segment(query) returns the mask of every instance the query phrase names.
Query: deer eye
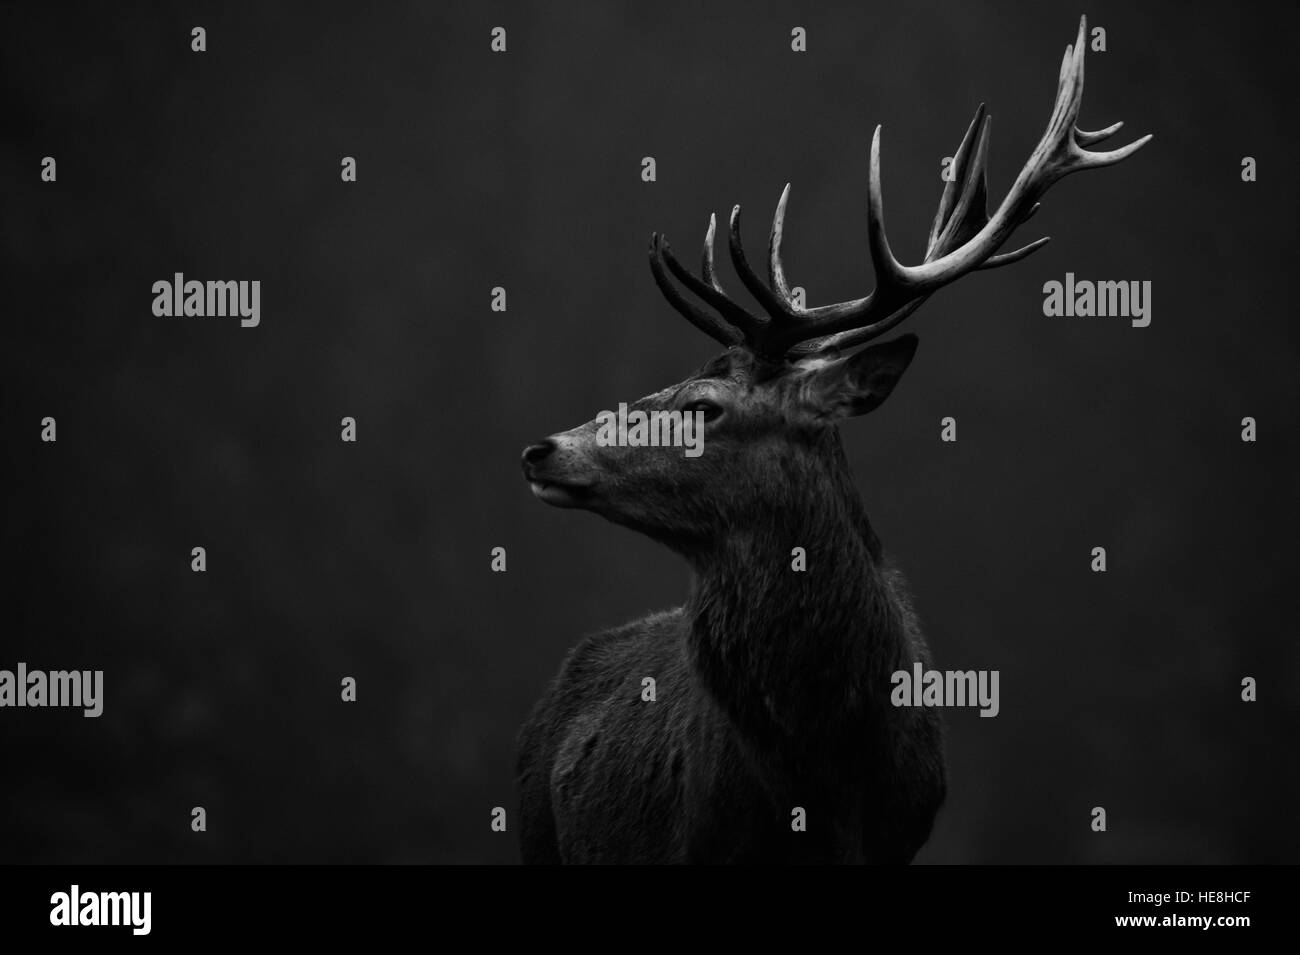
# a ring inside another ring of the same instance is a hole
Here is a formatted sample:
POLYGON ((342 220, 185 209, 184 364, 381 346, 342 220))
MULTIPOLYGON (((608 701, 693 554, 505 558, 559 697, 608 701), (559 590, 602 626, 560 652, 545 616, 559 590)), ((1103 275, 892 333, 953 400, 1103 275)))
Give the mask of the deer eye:
POLYGON ((707 422, 715 419, 721 416, 723 410, 721 406, 714 402, 706 400, 695 400, 684 406, 682 410, 686 413, 693 414, 698 411, 703 413, 703 420, 707 422))

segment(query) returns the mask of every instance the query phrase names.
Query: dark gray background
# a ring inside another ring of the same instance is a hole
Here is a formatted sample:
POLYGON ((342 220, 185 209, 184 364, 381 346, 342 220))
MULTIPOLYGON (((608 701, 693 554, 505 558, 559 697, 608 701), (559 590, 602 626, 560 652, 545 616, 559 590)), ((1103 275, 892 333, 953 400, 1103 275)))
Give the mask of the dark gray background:
POLYGON ((1123 166, 1063 180, 1023 236, 1055 239, 1031 260, 945 289, 910 322, 923 340, 916 364, 886 407, 843 428, 858 482, 881 537, 907 570, 941 667, 1000 669, 1002 715, 950 714, 951 795, 918 862, 1294 862, 1300 668, 1292 613, 1297 568, 1294 13, 1263 7, 1175 3, 757 3, 425 4, 261 6, 7 8, 0 43, 5 114, 0 176, 6 305, 3 334, 6 605, 0 667, 104 668, 106 712, 0 711, 0 861, 514 861, 516 837, 489 832, 490 807, 513 806, 513 733, 577 636, 681 600, 688 578, 675 557, 621 528, 534 502, 517 469, 522 445, 685 376, 715 349, 661 300, 644 261, 650 230, 665 229, 692 262, 709 213, 742 202, 755 258, 782 184, 793 181, 785 262, 814 303, 858 296, 871 286, 864 231, 865 165, 872 127, 883 122, 886 207, 895 251, 916 262, 941 188, 939 170, 982 98, 994 117, 990 190, 999 198, 1045 127, 1061 55, 1083 11, 1108 31, 1109 52, 1089 55, 1083 125, 1128 121, 1117 144, 1152 130, 1157 140, 1123 166), (198 279, 261 279, 263 323, 153 317, 151 283, 178 270, 198 279), (1041 285, 1069 271, 1082 278, 1152 280, 1154 321, 1044 318, 1041 285), (1089 573, 1089 549, 1108 547, 1110 573, 1089 573), (360 443, 339 442, 341 416, 358 417, 360 443), (41 416, 58 417, 58 444, 38 442, 41 416), (508 547, 509 573, 489 573, 489 549, 508 547), (1238 702, 1244 675, 1260 679, 1259 703, 1238 702), (509 53, 488 52, 493 25, 509 29, 509 53), (938 441, 942 416, 959 418, 958 444, 938 441), (359 679, 359 703, 338 702, 343 675, 359 679), (1240 182, 1241 156, 1259 158, 1260 182, 1240 182), (809 53, 789 52, 791 26, 808 28, 809 53), (1238 440, 1242 415, 1259 419, 1258 444, 1238 440), (341 156, 358 157, 359 182, 339 182, 341 156), (58 158, 58 184, 39 182, 41 156, 58 158), (208 28, 208 53, 189 52, 191 26, 208 28), (1092 806, 1108 808, 1110 832, 1089 831, 1092 806), (507 314, 488 310, 493 285, 509 289, 507 314), (209 572, 189 572, 192 546, 208 548, 209 572), (193 805, 208 808, 209 832, 190 833, 193 805), (657 157, 658 183, 639 180, 644 155, 657 157))

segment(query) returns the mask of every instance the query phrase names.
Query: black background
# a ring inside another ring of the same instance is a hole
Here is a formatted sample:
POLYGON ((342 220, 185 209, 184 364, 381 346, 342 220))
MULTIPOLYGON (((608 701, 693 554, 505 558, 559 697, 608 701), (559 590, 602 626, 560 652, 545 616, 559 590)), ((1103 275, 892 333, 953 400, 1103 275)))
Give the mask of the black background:
POLYGON ((0 667, 104 669, 105 714, 95 721, 70 710, 0 710, 0 862, 506 862, 518 859, 514 834, 489 831, 492 806, 513 807, 513 734, 578 635, 681 600, 687 571, 672 555, 618 527, 533 501, 517 469, 521 446, 686 376, 716 349, 660 300, 644 260, 652 228, 694 250, 710 213, 743 203, 753 258, 782 185, 794 182, 786 230, 786 270, 814 304, 862 295, 872 284, 865 246, 865 162, 873 125, 882 123, 886 205, 895 252, 917 262, 942 184, 938 175, 981 99, 994 115, 990 190, 999 198, 1041 134, 1079 13, 1107 30, 1108 52, 1089 54, 1082 126, 1127 120, 1117 145, 1151 130, 1157 139, 1124 165, 1063 180, 1023 235, 1055 238, 1029 261, 946 288, 909 323, 923 339, 917 361, 887 406, 843 431, 876 530, 907 571, 940 667, 1001 670, 1001 714, 949 713, 950 797, 918 862, 1268 862, 1295 859, 1300 670, 1292 612, 1297 563, 1294 103, 1294 11, 1272 6, 1165 3, 706 3, 6 6, 0 42, 5 115, 0 177, 6 300, 3 336, 6 606, 0 667), (153 317, 151 284, 178 271, 196 279, 261 279, 263 323, 153 317), (1041 285, 1070 271, 1081 278, 1151 280, 1154 320, 1044 318, 1041 285), (1241 677, 1259 679, 1259 703, 1239 702, 1241 677), (58 418, 58 444, 38 441, 42 416, 58 418), (1258 444, 1238 440, 1243 415, 1259 419, 1258 444), (510 52, 491 54, 489 30, 506 26, 510 52), (359 443, 338 440, 343 415, 358 418, 359 443), (1090 549, 1108 548, 1109 573, 1090 573, 1090 549), (339 702, 341 677, 358 678, 359 702, 339 702), (340 157, 357 157, 359 182, 340 182, 340 157), (959 442, 938 441, 944 415, 958 418, 959 442), (1091 833, 1089 810, 1106 806, 1110 831, 1091 833), (508 573, 489 572, 492 547, 508 548, 508 573), (1259 182, 1240 182, 1244 155, 1259 159, 1259 182), (208 548, 208 573, 189 571, 194 545, 208 548), (789 51, 794 25, 808 29, 808 53, 789 51), (58 159, 58 183, 39 181, 44 155, 58 159), (509 312, 489 311, 495 285, 508 288, 509 312), (208 832, 189 831, 194 805, 207 807, 208 832), (657 158, 658 182, 641 182, 641 157, 657 158), (194 25, 207 28, 207 53, 189 50, 194 25))

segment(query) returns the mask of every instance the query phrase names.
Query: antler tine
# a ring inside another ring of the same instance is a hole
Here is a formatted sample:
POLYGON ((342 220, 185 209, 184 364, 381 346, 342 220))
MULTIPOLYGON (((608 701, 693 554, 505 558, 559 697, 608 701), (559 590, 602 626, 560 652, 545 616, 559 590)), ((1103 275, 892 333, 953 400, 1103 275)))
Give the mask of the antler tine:
POLYGON ((716 232, 716 215, 711 212, 702 249, 701 264, 701 275, 704 281, 714 289, 721 294, 722 290, 716 278, 715 266, 714 243, 716 232))
POLYGON ((730 219, 729 238, 729 249, 734 266, 746 288, 760 303, 771 318, 785 317, 791 314, 779 296, 764 283, 749 264, 745 255, 740 234, 740 221, 741 207, 737 204, 733 209, 730 219))
POLYGON ((673 307, 699 329, 728 347, 741 343, 744 338, 743 334, 719 318, 706 312, 684 297, 669 280, 664 268, 666 259, 674 273, 690 275, 678 265, 674 268, 675 261, 663 236, 656 232, 652 234, 649 254, 652 273, 656 283, 665 297, 673 307))
MULTIPOLYGON (((953 176, 945 185, 931 230, 924 261, 928 261, 947 252, 978 230, 979 226, 970 226, 972 215, 978 215, 980 226, 986 221, 986 162, 991 118, 987 117, 985 104, 981 102, 952 161, 953 176)), ((850 348, 884 334, 914 312, 928 299, 928 295, 904 306, 880 321, 858 328, 797 343, 791 349, 791 354, 805 354, 830 348, 839 349, 850 348)))
POLYGON ((956 203, 955 194, 965 186, 967 163, 974 144, 976 134, 983 132, 983 120, 986 113, 986 105, 981 102, 952 161, 953 176, 945 185, 931 230, 927 246, 927 259, 935 252, 940 235, 950 218, 952 210, 956 203))
POLYGON ((714 268, 713 242, 716 229, 716 217, 711 216, 703 247, 701 272, 703 280, 690 273, 674 256, 665 238, 663 242, 663 257, 668 267, 686 287, 717 310, 725 322, 734 327, 732 333, 738 335, 738 341, 748 337, 759 324, 759 320, 730 298, 717 281, 714 268))
POLYGON ((797 314, 798 310, 793 301, 784 273, 781 254, 785 213, 790 193, 791 186, 788 182, 782 192, 774 215, 769 240, 769 273, 770 287, 781 300, 784 313, 791 315, 797 314))
POLYGON ((1076 141, 1082 146, 1092 145, 1105 140, 1117 132, 1124 125, 1123 121, 1118 121, 1110 126, 1100 130, 1090 132, 1076 129, 1075 134, 1076 141))
POLYGON ((985 117, 980 127, 975 146, 975 154, 970 164, 970 170, 965 176, 959 196, 948 222, 941 235, 935 251, 941 255, 960 245, 974 236, 988 222, 987 203, 987 157, 991 133, 991 117, 985 117))
POLYGON ((868 240, 869 252, 877 278, 877 288, 865 298, 804 310, 805 322, 785 330, 785 334, 770 343, 772 352, 783 353, 809 338, 820 338, 853 328, 865 335, 862 319, 866 318, 873 338, 900 321, 893 314, 908 304, 905 290, 908 284, 905 269, 894 257, 885 231, 880 169, 880 149, 881 127, 877 126, 873 135, 868 176, 868 240), (879 317, 878 323, 870 321, 872 315, 879 317))

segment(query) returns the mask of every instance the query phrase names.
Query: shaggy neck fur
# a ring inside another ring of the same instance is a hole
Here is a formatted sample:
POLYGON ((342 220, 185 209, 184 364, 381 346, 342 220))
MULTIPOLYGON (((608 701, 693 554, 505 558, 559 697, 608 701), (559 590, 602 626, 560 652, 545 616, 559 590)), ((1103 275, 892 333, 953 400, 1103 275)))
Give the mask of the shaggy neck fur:
POLYGON ((705 551, 691 556, 696 576, 687 609, 691 617, 690 660, 698 676, 760 759, 775 759, 793 771, 827 764, 827 755, 857 763, 874 748, 872 730, 888 731, 890 675, 904 656, 902 618, 882 580, 881 551, 852 482, 837 436, 832 431, 815 473, 792 489, 787 505, 729 533, 705 551), (806 549, 807 570, 793 571, 791 550, 797 546, 806 549))

